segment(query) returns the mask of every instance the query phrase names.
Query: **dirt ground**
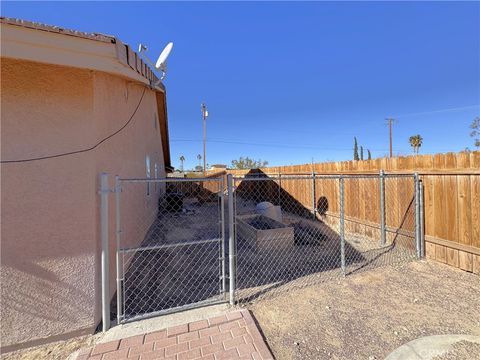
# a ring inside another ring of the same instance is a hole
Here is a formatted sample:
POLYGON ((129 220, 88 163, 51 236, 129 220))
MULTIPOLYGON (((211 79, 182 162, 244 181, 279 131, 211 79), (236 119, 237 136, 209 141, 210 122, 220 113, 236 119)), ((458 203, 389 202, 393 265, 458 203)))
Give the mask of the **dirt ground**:
POLYGON ((480 344, 468 341, 461 341, 453 344, 452 349, 441 355, 435 357, 431 360, 470 360, 475 359, 475 353, 476 355, 476 359, 480 359, 480 344))
POLYGON ((42 359, 55 360, 65 360, 74 352, 79 349, 93 345, 98 335, 88 335, 86 336, 78 337, 63 341, 53 343, 6 354, 0 356, 1 360, 38 360, 42 359))
MULTIPOLYGON (((401 265, 379 268, 348 276, 344 279, 327 282, 288 292, 269 299, 263 299, 249 305, 260 326, 273 353, 277 359, 329 359, 368 360, 383 359, 392 351, 401 345, 417 338, 429 335, 446 334, 465 334, 480 335, 480 277, 442 264, 423 261, 416 261, 401 265)), ((464 359, 461 354, 465 346, 458 345, 458 357, 453 351, 446 360, 464 359)), ((479 348, 469 346, 477 354, 469 353, 469 359, 480 359, 479 348)))
MULTIPOLYGON (((276 293, 275 297, 259 299, 249 306, 259 324, 276 359, 316 359, 381 360, 400 345, 423 336, 442 334, 467 334, 480 335, 480 277, 442 264, 422 261, 374 269, 348 276, 344 279, 326 282, 282 293, 276 293)), ((2 356, 4 360, 66 359, 70 353, 82 347, 91 345, 95 340, 95 336, 86 336, 2 356)), ((450 351, 434 360, 467 360, 480 359, 480 348, 474 343, 459 343, 450 351)))

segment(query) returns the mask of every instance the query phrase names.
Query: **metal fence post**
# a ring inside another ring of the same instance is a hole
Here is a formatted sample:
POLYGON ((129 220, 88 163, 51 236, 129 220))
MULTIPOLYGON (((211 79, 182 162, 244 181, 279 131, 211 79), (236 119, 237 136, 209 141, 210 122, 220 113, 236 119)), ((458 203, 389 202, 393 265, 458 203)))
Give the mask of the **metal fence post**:
POLYGON ((117 312, 117 324, 120 324, 123 315, 122 310, 122 289, 123 273, 120 258, 121 236, 120 211, 120 195, 121 191, 120 178, 118 175, 115 178, 115 207, 116 239, 116 272, 117 312))
POLYGON ((110 191, 108 187, 108 174, 104 173, 100 173, 100 213, 101 235, 101 273, 102 295, 102 331, 105 332, 110 328, 110 307, 109 284, 109 242, 108 240, 109 236, 108 227, 109 229, 108 216, 108 197, 110 191))
POLYGON ((236 265, 235 243, 234 224, 234 208, 233 183, 233 179, 232 174, 228 174, 227 177, 228 204, 229 233, 229 299, 230 305, 235 305, 235 281, 236 273, 235 275, 236 265))
POLYGON ((342 175, 339 179, 340 204, 340 246, 341 266, 342 272, 345 277, 346 270, 345 257, 345 243, 344 220, 345 216, 344 203, 344 179, 342 175))
POLYGON ((226 271, 225 264, 226 266, 225 259, 225 217, 224 184, 224 177, 221 177, 219 184, 221 195, 221 232, 222 238, 220 251, 221 251, 220 258, 221 256, 221 266, 222 288, 222 292, 226 297, 226 271))
POLYGON ((281 206, 281 196, 282 186, 281 173, 278 173, 279 184, 278 193, 278 205, 281 206))
POLYGON ((315 178, 315 174, 316 173, 312 172, 312 207, 313 219, 316 220, 317 207, 316 206, 316 187, 315 178))
POLYGON ((419 180, 419 199, 420 205, 419 203, 420 211, 420 255, 421 257, 425 257, 425 239, 424 218, 424 191, 423 184, 422 180, 419 180))
POLYGON ((380 200, 380 216, 381 238, 381 244, 384 245, 386 244, 386 229, 385 208, 385 175, 384 170, 380 170, 379 176, 380 200))
POLYGON ((420 232, 421 234, 420 225, 420 201, 419 180, 418 173, 414 173, 414 180, 415 202, 415 234, 416 248, 416 252, 417 258, 421 258, 421 239, 420 232))

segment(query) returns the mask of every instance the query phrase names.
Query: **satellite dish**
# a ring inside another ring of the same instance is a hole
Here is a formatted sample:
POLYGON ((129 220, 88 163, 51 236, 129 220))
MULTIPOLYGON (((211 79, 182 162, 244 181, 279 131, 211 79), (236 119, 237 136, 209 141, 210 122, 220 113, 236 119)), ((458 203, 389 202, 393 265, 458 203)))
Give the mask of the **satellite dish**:
POLYGON ((155 65, 156 68, 159 69, 165 69, 165 65, 168 57, 173 47, 173 42, 169 42, 163 50, 160 55, 155 65))
POLYGON ((146 56, 145 52, 147 51, 147 47, 143 44, 139 44, 138 48, 138 52, 147 63, 152 67, 162 72, 160 79, 155 83, 155 87, 159 82, 165 78, 167 69, 166 64, 167 59, 173 47, 173 43, 169 42, 163 50, 160 55, 155 65, 154 66, 150 59, 146 56))

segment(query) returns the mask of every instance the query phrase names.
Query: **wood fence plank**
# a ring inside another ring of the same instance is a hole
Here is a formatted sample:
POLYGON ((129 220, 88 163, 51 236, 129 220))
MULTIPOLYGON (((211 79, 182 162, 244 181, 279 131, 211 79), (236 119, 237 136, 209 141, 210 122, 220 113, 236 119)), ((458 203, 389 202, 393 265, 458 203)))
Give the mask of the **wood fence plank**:
POLYGON ((427 259, 435 260, 435 256, 436 248, 435 244, 428 242, 427 241, 425 247, 426 255, 427 259))
POLYGON ((459 250, 448 248, 447 249, 447 264, 452 265, 450 266, 458 267, 459 265, 459 250))
POLYGON ((434 184, 434 176, 423 176, 424 192, 424 201, 425 223, 425 235, 435 236, 435 200, 434 189, 435 191, 434 184))
POLYGON ((475 247, 480 248, 480 176, 470 176, 471 200, 471 237, 472 235, 471 245, 475 247))
POLYGON ((480 274, 480 255, 473 255, 473 265, 472 267, 473 273, 478 274, 480 274))
MULTIPOLYGON (((446 193, 445 189, 444 180, 445 176, 441 175, 442 176, 434 176, 434 190, 435 202, 434 215, 436 220, 435 225, 434 236, 443 239, 447 239, 447 229, 445 225, 447 222, 447 212, 445 207, 446 201, 446 193)), ((435 168, 443 169, 445 166, 444 157, 437 153, 434 157, 434 164, 435 168)))
POLYGON ((445 176, 444 178, 445 202, 444 206, 447 222, 442 226, 446 227, 446 235, 445 239, 457 242, 459 241, 458 230, 459 217, 458 216, 458 194, 457 196, 458 190, 457 176, 445 176))
POLYGON ((459 268, 466 271, 472 272, 473 270, 473 254, 462 251, 459 251, 459 268))
POLYGON ((435 247, 435 260, 440 262, 445 263, 447 262, 446 249, 446 247, 441 245, 436 244, 435 247))
POLYGON ((464 244, 468 245, 472 245, 472 212, 471 193, 470 176, 457 176, 457 181, 458 191, 457 195, 458 209, 457 215, 458 227, 458 242, 464 244))

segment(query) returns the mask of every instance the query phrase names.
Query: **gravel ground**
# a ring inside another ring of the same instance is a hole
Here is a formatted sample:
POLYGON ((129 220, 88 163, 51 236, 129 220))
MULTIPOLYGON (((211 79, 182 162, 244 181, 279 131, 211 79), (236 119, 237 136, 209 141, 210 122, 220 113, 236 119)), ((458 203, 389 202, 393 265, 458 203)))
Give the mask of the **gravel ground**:
MULTIPOLYGON (((387 266, 351 275, 338 281, 332 281, 287 292, 275 297, 257 301, 249 305, 261 328, 272 351, 277 359, 330 359, 367 360, 384 359, 390 352, 405 343, 423 336, 442 334, 467 334, 480 335, 480 277, 439 263, 417 261, 395 266, 387 266)), ((470 359, 480 359, 478 346, 459 344, 457 351, 440 360, 464 359, 461 354, 468 346, 470 359)))

